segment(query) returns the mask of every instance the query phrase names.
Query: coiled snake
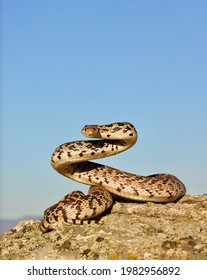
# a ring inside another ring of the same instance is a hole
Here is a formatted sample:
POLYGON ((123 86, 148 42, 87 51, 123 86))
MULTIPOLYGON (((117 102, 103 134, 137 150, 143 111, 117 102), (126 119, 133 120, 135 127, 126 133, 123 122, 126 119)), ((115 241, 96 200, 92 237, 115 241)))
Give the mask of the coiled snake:
POLYGON ((99 215, 111 206, 113 202, 113 195, 132 200, 139 201, 146 201, 166 203, 177 200, 185 194, 186 190, 184 185, 179 179, 172 175, 168 174, 156 174, 148 176, 142 176, 128 173, 114 168, 89 161, 90 160, 102 158, 114 155, 128 149, 136 143, 137 137, 137 132, 132 124, 125 122, 119 122, 106 125, 87 125, 80 131, 86 136, 90 138, 100 138, 103 140, 89 140, 70 142, 60 145, 53 153, 51 159, 51 164, 56 171, 69 178, 82 183, 90 185, 88 196, 79 191, 75 191, 65 196, 56 204, 45 210, 43 219, 40 226, 41 232, 46 232, 55 225, 61 222, 78 224, 91 223, 90 219, 99 215))

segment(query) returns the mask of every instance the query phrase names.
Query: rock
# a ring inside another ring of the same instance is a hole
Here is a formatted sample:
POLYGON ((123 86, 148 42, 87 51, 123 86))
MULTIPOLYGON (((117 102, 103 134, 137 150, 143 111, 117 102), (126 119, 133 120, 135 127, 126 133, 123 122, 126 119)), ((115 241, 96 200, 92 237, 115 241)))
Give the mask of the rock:
POLYGON ((110 212, 102 218, 98 224, 84 225, 63 225, 61 229, 55 230, 42 234, 39 229, 40 221, 29 220, 20 222, 17 226, 0 236, 0 259, 10 259, 14 260, 25 259, 45 259, 49 260, 58 259, 86 259, 93 260, 136 259, 140 260, 147 259, 163 259, 168 260, 173 259, 194 260, 207 259, 207 194, 196 196, 185 195, 181 200, 176 203, 161 204, 151 203, 121 202, 115 202, 110 212))

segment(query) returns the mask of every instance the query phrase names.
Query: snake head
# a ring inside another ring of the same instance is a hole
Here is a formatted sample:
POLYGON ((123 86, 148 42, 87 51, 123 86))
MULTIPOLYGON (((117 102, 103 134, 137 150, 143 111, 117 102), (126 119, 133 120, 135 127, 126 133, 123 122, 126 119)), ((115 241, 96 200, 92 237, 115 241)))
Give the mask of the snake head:
POLYGON ((83 127, 81 131, 81 133, 87 137, 92 138, 101 138, 100 132, 98 126, 96 125, 87 125, 83 127))

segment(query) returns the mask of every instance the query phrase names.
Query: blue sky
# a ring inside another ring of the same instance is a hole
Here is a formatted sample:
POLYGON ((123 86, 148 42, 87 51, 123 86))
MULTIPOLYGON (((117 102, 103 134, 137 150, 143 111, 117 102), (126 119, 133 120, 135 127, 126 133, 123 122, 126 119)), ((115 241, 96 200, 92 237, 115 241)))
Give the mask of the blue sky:
POLYGON ((100 162, 134 173, 146 175, 160 172, 173 173, 185 183, 189 195, 202 194, 207 192, 207 80, 207 1, 178 0, 170 1, 159 0, 155 1, 124 0, 87 1, 53 0, 2 0, 2 65, 1 128, 2 132, 1 149, 1 203, 0 210, 1 218, 12 218, 30 215, 42 215, 45 209, 55 203, 66 194, 77 189, 86 192, 88 187, 63 177, 50 167, 50 156, 56 147, 65 142, 84 139, 79 130, 86 124, 103 124, 119 121, 128 121, 134 124, 139 134, 139 140, 132 149, 114 157, 100 160, 100 162))

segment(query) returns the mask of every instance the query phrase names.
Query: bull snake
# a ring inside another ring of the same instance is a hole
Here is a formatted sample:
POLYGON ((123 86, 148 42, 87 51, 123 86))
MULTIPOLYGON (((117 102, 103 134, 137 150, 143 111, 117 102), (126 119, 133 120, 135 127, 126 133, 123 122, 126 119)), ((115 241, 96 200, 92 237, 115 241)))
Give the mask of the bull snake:
POLYGON ((46 209, 44 213, 44 218, 41 222, 40 228, 42 232, 45 232, 62 222, 78 224, 90 223, 92 218, 98 216, 112 205, 114 195, 130 200, 146 202, 158 202, 165 203, 177 200, 185 194, 186 190, 184 184, 177 178, 170 174, 155 174, 148 176, 144 176, 132 174, 101 164, 88 161, 115 155, 123 151, 128 149, 135 144, 138 136, 136 130, 133 125, 127 122, 119 122, 106 125, 85 125, 81 131, 86 137, 93 138, 101 138, 101 140, 84 140, 65 143, 56 148, 51 158, 51 164, 55 170, 64 176, 79 182, 90 185, 88 196, 79 191, 75 191, 66 195, 56 204, 46 209))

